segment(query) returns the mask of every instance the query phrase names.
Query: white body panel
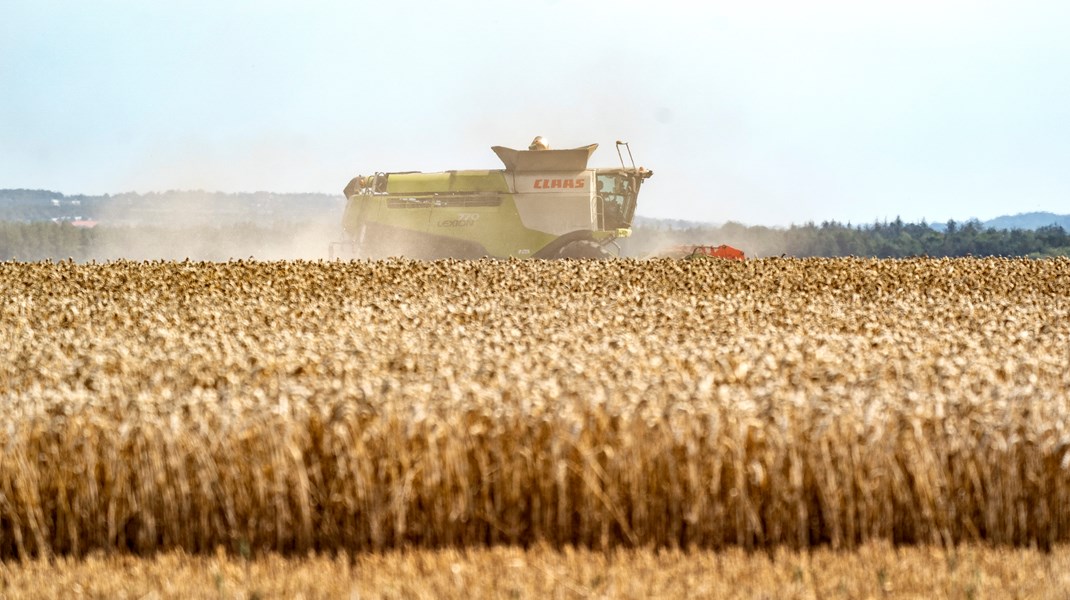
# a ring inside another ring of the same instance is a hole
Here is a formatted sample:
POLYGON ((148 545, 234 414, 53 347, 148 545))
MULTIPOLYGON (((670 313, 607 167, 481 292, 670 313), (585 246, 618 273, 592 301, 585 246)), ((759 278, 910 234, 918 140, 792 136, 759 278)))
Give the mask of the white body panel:
POLYGON ((594 170, 576 172, 511 173, 507 177, 514 193, 513 197, 522 223, 527 228, 555 235, 561 235, 579 230, 597 230, 597 218, 594 185, 594 170))

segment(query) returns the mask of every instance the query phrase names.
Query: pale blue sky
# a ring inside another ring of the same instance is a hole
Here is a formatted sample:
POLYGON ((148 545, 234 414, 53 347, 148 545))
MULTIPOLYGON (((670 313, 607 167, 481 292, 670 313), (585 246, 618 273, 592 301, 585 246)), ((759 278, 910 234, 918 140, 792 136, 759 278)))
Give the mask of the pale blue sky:
POLYGON ((352 175, 377 171, 500 167, 490 145, 524 146, 538 133, 560 148, 600 142, 593 164, 613 166, 615 139, 630 140, 638 162, 656 171, 640 196, 640 215, 774 225, 832 219, 856 222, 891 219, 942 221, 1037 210, 1070 213, 1070 3, 1053 1, 775 1, 698 3, 564 0, 418 2, 112 1, 78 2, 3 0, 0 18, 0 187, 47 188, 70 194, 181 189, 339 192, 352 175))

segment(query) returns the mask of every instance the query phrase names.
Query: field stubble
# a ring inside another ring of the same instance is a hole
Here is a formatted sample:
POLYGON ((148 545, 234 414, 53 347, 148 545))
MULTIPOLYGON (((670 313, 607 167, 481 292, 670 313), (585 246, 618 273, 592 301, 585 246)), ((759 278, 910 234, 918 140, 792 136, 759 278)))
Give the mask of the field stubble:
POLYGON ((6 409, 0 417, 0 557, 117 551, 356 552, 402 547, 475 547, 503 544, 595 547, 853 547, 872 541, 950 546, 961 541, 1049 547, 1070 540, 1070 260, 957 259, 953 260, 767 259, 751 261, 461 262, 0 263, 0 384, 6 409))

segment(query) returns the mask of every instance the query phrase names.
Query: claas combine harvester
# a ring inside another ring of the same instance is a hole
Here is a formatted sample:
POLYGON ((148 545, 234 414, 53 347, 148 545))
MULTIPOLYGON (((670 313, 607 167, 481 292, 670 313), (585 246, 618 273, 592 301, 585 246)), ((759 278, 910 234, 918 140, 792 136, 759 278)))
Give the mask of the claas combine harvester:
MULTIPOLYGON (((491 147, 506 168, 497 170, 463 170, 432 173, 393 172, 354 177, 344 189, 347 202, 343 218, 343 240, 330 244, 330 257, 379 258, 398 256, 429 259, 444 258, 609 258, 620 254, 617 240, 629 236, 640 187, 654 173, 636 165, 627 142, 615 142, 620 168, 588 168, 587 163, 598 144, 563 150, 552 150, 540 135, 524 151, 498 146, 491 147)), ((651 256, 679 258, 711 257, 742 260, 745 254, 728 246, 688 246, 667 247, 651 256)))
POLYGON ((598 144, 555 151, 539 136, 525 151, 496 146, 492 148, 506 168, 497 170, 461 170, 432 173, 394 172, 355 177, 345 188, 347 203, 343 218, 344 240, 331 244, 331 257, 376 258, 403 256, 418 258, 476 258, 480 257, 553 258, 605 258, 620 254, 615 241, 630 234, 639 188, 654 173, 636 165, 627 142, 615 143, 621 167, 590 169, 587 163, 598 144))

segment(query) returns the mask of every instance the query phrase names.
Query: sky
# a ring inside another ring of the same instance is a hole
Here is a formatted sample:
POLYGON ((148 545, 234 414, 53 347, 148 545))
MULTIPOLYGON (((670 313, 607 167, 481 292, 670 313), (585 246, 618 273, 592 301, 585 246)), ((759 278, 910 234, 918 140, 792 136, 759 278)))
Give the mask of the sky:
POLYGON ((779 226, 805 222, 944 221, 1037 211, 1070 212, 1070 3, 1064 1, 906 0, 772 0, 699 2, 607 0, 292 2, 261 0, 118 1, 2 0, 0 26, 0 188, 50 189, 70 195, 182 189, 338 193, 356 174, 389 171, 501 168, 489 146, 523 148, 538 134, 558 149, 599 143, 591 166, 619 165, 613 142, 628 140, 637 163, 655 171, 640 193, 638 214, 650 217, 779 226))

